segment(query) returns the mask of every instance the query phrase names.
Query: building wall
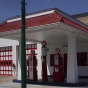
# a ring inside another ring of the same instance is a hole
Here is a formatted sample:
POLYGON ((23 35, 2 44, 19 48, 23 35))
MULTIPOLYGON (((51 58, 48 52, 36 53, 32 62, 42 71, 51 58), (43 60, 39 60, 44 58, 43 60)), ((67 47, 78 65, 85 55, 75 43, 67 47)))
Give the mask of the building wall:
MULTIPOLYGON (((66 53, 67 53, 67 47, 63 47, 63 45, 51 45, 53 46, 48 46, 49 50, 47 58, 48 68, 49 68, 48 75, 52 75, 53 73, 53 68, 54 67, 50 66, 50 54, 54 54, 55 52, 55 48, 60 48, 60 50, 63 58, 63 54, 66 53)), ((88 66, 78 66, 78 75, 81 76, 88 76, 88 66)), ((78 44, 77 45, 77 52, 88 52, 88 43, 80 43, 78 44)), ((88 55, 87 54, 87 56, 88 56, 88 55)), ((88 59, 88 58, 87 57, 87 59, 88 59)))
MULTIPOLYGON (((19 41, 14 40, 4 39, 0 38, 0 47, 12 46, 12 58, 13 62, 16 66, 16 70, 17 68, 18 64, 18 60, 19 58, 17 53, 18 53, 17 47, 15 46, 19 45, 19 41)), ((37 44, 37 48, 39 48, 35 51, 40 53, 37 55, 38 61, 39 65, 38 63, 37 69, 40 71, 38 71, 38 75, 39 79, 41 76, 41 70, 38 69, 41 69, 41 44, 37 44)), ((35 44, 32 42, 26 42, 26 44, 35 44)), ((15 75, 18 73, 18 75, 21 76, 20 73, 19 73, 16 71, 16 74, 13 73, 13 75, 15 75)), ((18 77, 19 79, 21 78, 19 77, 18 77)), ((18 68, 18 70, 19 70, 19 69, 18 68)))
MULTIPOLYGON (((4 39, 0 38, 0 47, 12 46, 12 59, 14 64, 16 65, 16 45, 20 44, 19 43, 18 41, 14 40, 4 39)), ((13 74, 14 75, 17 75, 15 74, 14 73, 13 71, 13 74)))
MULTIPOLYGON (((77 52, 88 52, 88 42, 87 43, 83 43, 77 44, 77 52)), ((88 76, 88 66, 84 66, 79 66, 78 69, 79 76, 88 76)), ((87 65, 88 65, 88 53, 87 54, 87 65)))
MULTIPOLYGON (((78 68, 79 72, 78 70, 79 73, 79 76, 88 76, 88 66, 79 66, 78 68)), ((87 25, 88 25, 88 19, 88 13, 84 13, 84 14, 81 14, 85 16, 80 16, 80 13, 79 16, 75 17, 76 19, 82 22, 87 25), (86 14, 87 14, 86 16, 85 14, 86 14)), ((80 52, 80 51, 85 52, 85 51, 88 52, 87 48, 88 48, 87 44, 88 46, 88 43, 84 43, 82 44, 78 44, 77 51, 80 52)), ((87 54, 87 56, 88 56, 88 55, 87 54)), ((88 59, 88 58, 87 57, 87 59, 88 59)))
MULTIPOLYGON (((47 65, 48 63, 47 67, 48 71, 48 75, 52 75, 53 73, 53 67, 50 66, 50 54, 54 54, 55 52, 55 48, 60 48, 60 50, 63 57, 64 52, 65 53, 67 53, 67 47, 63 47, 63 45, 52 45, 51 46, 47 46, 49 49, 50 50, 46 53, 48 53, 47 56, 47 65)), ((0 47, 10 46, 14 47, 11 49, 13 49, 12 54, 13 54, 13 58, 12 59, 14 64, 16 64, 16 60, 17 62, 16 57, 17 59, 16 52, 16 46, 19 45, 19 41, 4 39, 0 39, 0 47)), ((41 64, 41 44, 37 44, 37 48, 38 48, 36 52, 39 54, 37 54, 38 62, 38 67, 37 65, 38 73, 38 78, 41 78, 41 69, 42 71, 41 64)), ((77 46, 77 52, 88 52, 88 43, 78 43, 77 46)), ((78 66, 79 77, 80 76, 88 76, 88 66, 78 66)), ((27 42, 27 44, 30 44, 32 42, 27 42)))

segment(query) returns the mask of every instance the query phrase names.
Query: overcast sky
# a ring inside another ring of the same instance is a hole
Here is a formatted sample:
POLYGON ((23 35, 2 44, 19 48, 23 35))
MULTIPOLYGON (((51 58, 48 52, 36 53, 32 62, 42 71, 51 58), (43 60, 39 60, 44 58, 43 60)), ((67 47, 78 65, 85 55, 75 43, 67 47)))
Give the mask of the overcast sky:
MULTIPOLYGON (((26 7, 26 13, 30 13, 35 12, 42 10, 43 10, 56 7, 57 8, 61 10, 70 15, 82 13, 88 12, 88 0, 25 0, 27 4, 26 7)), ((21 15, 21 3, 20 5, 21 0, 0 0, 0 22, 1 22, 9 18, 13 17, 17 15, 21 15)))

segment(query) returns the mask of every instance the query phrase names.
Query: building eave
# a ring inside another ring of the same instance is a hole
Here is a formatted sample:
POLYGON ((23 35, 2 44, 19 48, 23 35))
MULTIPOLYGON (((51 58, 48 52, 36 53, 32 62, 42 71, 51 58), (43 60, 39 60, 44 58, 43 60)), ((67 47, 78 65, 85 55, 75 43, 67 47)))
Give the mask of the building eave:
MULTIPOLYGON (((88 33, 88 26, 86 25, 74 18, 60 10, 56 8, 51 8, 53 9, 42 11, 43 12, 39 12, 35 14, 27 15, 26 18, 26 26, 27 28, 30 27, 42 25, 54 23, 59 22, 63 22, 74 27, 84 31, 88 33)), ((14 19, 11 19, 6 22, 0 26, 0 32, 11 31, 12 30, 16 30, 21 28, 21 17, 20 19, 18 18, 14 19)))

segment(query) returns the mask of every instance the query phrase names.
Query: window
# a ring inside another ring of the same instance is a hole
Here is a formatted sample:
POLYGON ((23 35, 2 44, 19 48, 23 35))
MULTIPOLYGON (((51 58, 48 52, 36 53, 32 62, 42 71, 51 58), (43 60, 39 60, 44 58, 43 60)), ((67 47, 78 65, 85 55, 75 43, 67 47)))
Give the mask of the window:
POLYGON ((77 53, 77 60, 78 66, 87 66, 87 52, 81 52, 77 53))
POLYGON ((54 55, 56 54, 50 54, 50 66, 54 66, 54 55))
POLYGON ((8 61, 6 61, 6 65, 8 65, 8 61))

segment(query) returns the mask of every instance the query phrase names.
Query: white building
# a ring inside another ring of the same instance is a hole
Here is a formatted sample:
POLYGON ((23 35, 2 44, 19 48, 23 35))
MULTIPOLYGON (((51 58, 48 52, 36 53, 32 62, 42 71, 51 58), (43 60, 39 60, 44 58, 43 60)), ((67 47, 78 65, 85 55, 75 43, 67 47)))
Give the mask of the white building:
MULTIPOLYGON (((41 69, 42 71, 41 64, 41 41, 46 40, 47 42, 47 46, 49 49, 49 51, 47 57, 47 63, 48 75, 52 75, 53 73, 53 67, 51 63, 49 63, 53 61, 51 60, 50 59, 50 54, 54 54, 55 52, 55 48, 60 48, 63 59, 64 67, 64 72, 66 76, 66 68, 67 70, 67 80, 68 84, 70 82, 74 83, 78 82, 78 76, 88 76, 88 26, 73 18, 67 14, 55 8, 53 9, 51 9, 35 13, 34 14, 30 14, 26 16, 26 42, 27 46, 26 47, 26 59, 28 59, 28 57, 30 54, 30 50, 33 49, 35 50, 38 62, 37 71, 38 69, 38 78, 41 78, 41 69), (68 63, 67 61, 66 62, 67 56, 67 52, 68 54, 68 63), (78 61, 78 65, 77 67, 77 63, 78 61), (67 66, 67 68, 65 67, 67 66)), ((20 30, 21 32, 20 25, 21 27, 20 22, 21 18, 19 17, 15 18, 9 19, 5 22, 6 23, 0 24, 0 64, 0 75, 17 75, 17 79, 20 80, 21 80, 21 75, 20 64, 20 30), (15 64, 16 68, 16 74, 13 73, 12 65, 12 61, 15 64), (19 45, 19 49, 18 47, 19 45)))

